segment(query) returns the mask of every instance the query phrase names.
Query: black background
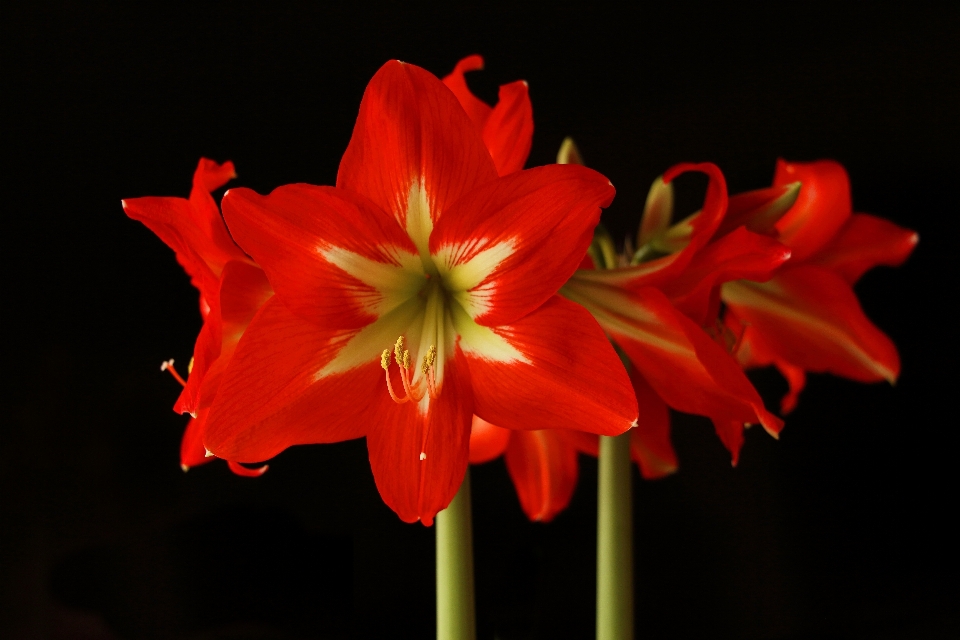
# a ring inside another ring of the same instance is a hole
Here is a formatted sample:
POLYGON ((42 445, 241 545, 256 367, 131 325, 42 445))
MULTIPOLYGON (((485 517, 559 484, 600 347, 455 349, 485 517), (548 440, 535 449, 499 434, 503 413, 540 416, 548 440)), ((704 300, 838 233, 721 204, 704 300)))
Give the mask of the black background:
MULTIPOLYGON (((856 288, 867 312, 900 346, 904 369, 898 386, 857 384, 814 374, 779 443, 752 429, 736 470, 704 419, 678 416, 673 430, 682 470, 669 480, 635 483, 638 638, 955 637, 960 629, 955 481, 957 322, 945 309, 956 297, 959 9, 928 9, 918 3, 815 2, 720 6, 649 2, 630 12, 610 11, 598 3, 552 3, 536 8, 480 1, 430 7, 408 3, 213 3, 191 6, 62 2, 7 6, 2 21, 4 337, 5 393, 0 497, 0 636, 15 638, 209 638, 430 637, 433 633, 433 529, 402 523, 378 498, 362 441, 289 449, 260 480, 234 477, 219 462, 181 473, 177 449, 185 419, 170 410, 180 387, 157 367, 166 357, 187 363, 200 321, 194 292, 167 247, 120 209, 121 197, 188 194, 193 169, 201 156, 236 162, 240 183, 263 192, 292 181, 332 184, 365 84, 384 61, 397 57, 443 75, 465 54, 482 53, 488 70, 468 77, 477 94, 492 103, 499 83, 529 80, 537 126, 530 166, 551 162, 564 135, 575 136, 589 164, 611 177, 619 192, 604 221, 618 238, 635 228, 650 180, 674 162, 711 160, 722 166, 733 193, 770 184, 775 159, 837 158, 850 170, 855 207, 919 230, 921 245, 905 267, 872 271, 856 288)), ((590 638, 593 624, 596 462, 583 457, 580 482, 570 508, 549 526, 525 522, 501 461, 473 469, 479 638, 590 638)), ((775 406, 786 385, 773 373, 753 375, 769 406, 775 406)))

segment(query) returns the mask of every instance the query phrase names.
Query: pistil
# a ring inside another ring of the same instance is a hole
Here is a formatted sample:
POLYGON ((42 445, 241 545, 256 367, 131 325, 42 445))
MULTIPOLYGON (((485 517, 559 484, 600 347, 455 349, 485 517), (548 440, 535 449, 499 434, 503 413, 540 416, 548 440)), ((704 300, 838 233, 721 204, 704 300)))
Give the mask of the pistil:
POLYGON ((170 359, 170 360, 162 362, 160 369, 162 371, 169 371, 172 376, 183 386, 186 387, 186 382, 180 375, 176 370, 174 366, 174 359, 170 359))

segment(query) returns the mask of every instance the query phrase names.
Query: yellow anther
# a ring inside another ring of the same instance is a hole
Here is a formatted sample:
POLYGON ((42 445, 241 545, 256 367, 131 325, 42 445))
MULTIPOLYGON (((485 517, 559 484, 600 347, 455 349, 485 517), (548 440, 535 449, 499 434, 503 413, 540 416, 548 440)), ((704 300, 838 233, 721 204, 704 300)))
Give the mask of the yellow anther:
POLYGON ((390 359, 390 349, 384 349, 381 355, 381 366, 385 371, 389 369, 390 359))
POLYGON ((192 373, 192 370, 194 366, 194 357, 191 357, 191 358, 188 364, 187 369, 188 375, 192 373))
POLYGON ((421 372, 426 376, 435 363, 437 351, 435 346, 430 346, 426 355, 424 355, 421 365, 421 372))
POLYGON ((410 369, 410 356, 408 350, 404 350, 402 360, 402 365, 404 369, 410 369))
POLYGON ((394 357, 398 366, 403 366, 403 353, 405 349, 405 341, 402 335, 397 338, 394 348, 394 357))

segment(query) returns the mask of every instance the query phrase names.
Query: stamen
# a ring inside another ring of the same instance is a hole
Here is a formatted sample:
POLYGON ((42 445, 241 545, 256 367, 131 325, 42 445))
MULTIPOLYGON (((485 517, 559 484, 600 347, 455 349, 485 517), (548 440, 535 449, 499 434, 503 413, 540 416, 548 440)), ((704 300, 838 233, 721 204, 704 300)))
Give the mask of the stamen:
POLYGON ((401 404, 409 401, 411 399, 408 396, 403 398, 398 397, 392 386, 389 369, 390 361, 390 349, 384 349, 381 355, 381 366, 385 372, 385 377, 388 391, 391 397, 396 403, 401 404))
POLYGON ((437 354, 437 350, 435 346, 431 345, 422 360, 420 369, 427 386, 427 390, 431 398, 437 399, 438 395, 435 383, 435 363, 437 354))
POLYGON ((389 371, 390 365, 390 350, 385 348, 381 354, 381 366, 384 370, 388 391, 392 399, 400 404, 410 401, 419 402, 428 392, 431 398, 438 398, 436 383, 435 363, 437 356, 437 350, 435 346, 431 346, 423 357, 420 368, 422 375, 422 380, 418 380, 415 385, 411 377, 411 359, 410 352, 405 347, 405 337, 399 336, 393 348, 393 359, 398 364, 400 378, 404 389, 404 397, 398 396, 393 388, 389 371), (421 386, 425 382, 426 390, 421 386))
POLYGON ((409 368, 410 362, 409 351, 404 350, 400 371, 401 379, 406 393, 408 397, 418 403, 423 398, 423 393, 418 393, 420 385, 415 392, 409 376, 409 368))
MULTIPOLYGON (((183 386, 186 387, 186 382, 179 374, 174 367, 174 359, 170 359, 170 360, 162 362, 160 369, 162 371, 169 371, 174 378, 183 386)), ((191 364, 192 366, 192 359, 191 364)))
POLYGON ((385 370, 385 375, 387 388, 390 396, 396 403, 401 404, 408 402, 411 398, 407 394, 405 397, 401 398, 396 394, 393 388, 390 376, 389 370, 385 370))

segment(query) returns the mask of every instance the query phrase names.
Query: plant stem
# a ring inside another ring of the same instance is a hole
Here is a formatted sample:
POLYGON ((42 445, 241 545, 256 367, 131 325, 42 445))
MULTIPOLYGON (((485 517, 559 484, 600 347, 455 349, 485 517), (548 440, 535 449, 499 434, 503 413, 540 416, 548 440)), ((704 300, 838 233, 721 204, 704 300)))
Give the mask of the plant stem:
POLYGON ((630 463, 630 432, 614 437, 600 436, 598 492, 597 583, 597 609, 596 640, 632 640, 634 619, 633 602, 633 543, 632 520, 632 483, 630 463))
POLYGON ((448 507, 436 515, 436 578, 437 640, 475 640, 476 634, 474 595, 474 577, 470 479, 469 468, 458 492, 448 507))

